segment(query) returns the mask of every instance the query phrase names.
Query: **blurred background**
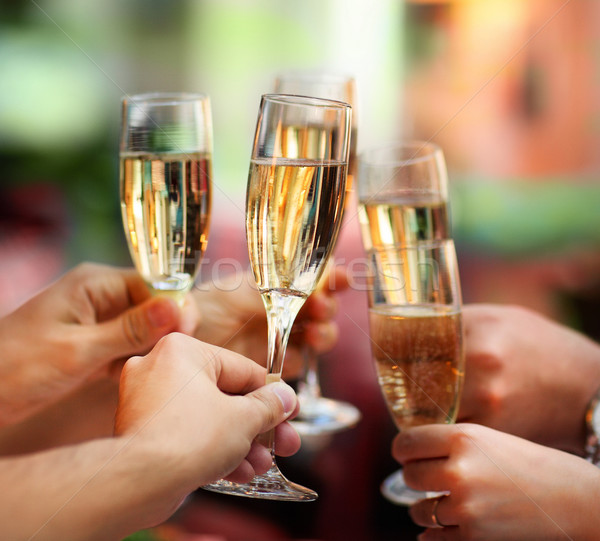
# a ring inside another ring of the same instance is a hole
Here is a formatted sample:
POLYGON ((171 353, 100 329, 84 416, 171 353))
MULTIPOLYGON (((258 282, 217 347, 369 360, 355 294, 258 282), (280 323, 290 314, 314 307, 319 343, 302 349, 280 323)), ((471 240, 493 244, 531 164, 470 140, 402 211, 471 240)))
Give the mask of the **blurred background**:
MULTIPOLYGON (((85 260, 130 265, 121 224, 118 194, 118 143, 121 95, 152 91, 204 91, 211 96, 215 139, 213 217, 207 259, 232 254, 244 258, 243 203, 252 138, 260 94, 271 91, 275 74, 290 69, 317 69, 354 74, 358 88, 358 150, 401 137, 416 137, 436 141, 445 151, 451 179, 453 220, 465 302, 517 303, 534 308, 600 339, 600 27, 600 3, 595 0, 490 0, 419 1, 307 0, 298 3, 273 0, 141 0, 92 2, 88 0, 0 0, 0 315, 9 312, 64 271, 85 260)), ((366 416, 359 427, 305 453, 289 466, 303 471, 323 495, 317 504, 226 503, 221 515, 220 501, 201 494, 180 518, 189 530, 227 540, 278 539, 366 540, 413 539, 416 532, 403 512, 378 496, 378 482, 395 467, 388 456, 393 429, 374 385, 368 344, 350 344, 350 339, 331 354, 324 376, 325 395, 356 402, 366 416), (221 531, 230 506, 237 506, 244 534, 221 531)), ((360 254, 356 215, 348 213, 337 255, 347 260, 360 254)), ((366 303, 349 293, 341 296, 341 311, 366 324, 366 303)), ((176 531, 160 531, 164 539, 176 539, 176 531)))

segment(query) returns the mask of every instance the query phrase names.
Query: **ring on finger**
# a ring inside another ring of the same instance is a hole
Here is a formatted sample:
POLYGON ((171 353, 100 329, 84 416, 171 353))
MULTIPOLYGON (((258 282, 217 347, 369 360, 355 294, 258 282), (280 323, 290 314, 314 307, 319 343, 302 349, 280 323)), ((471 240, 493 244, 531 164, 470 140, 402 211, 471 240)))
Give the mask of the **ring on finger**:
POLYGON ((438 520, 437 514, 438 506, 441 500, 448 496, 444 493, 443 495, 436 497, 433 504, 431 515, 431 520, 433 523, 433 527, 439 528, 443 528, 446 526, 438 520))

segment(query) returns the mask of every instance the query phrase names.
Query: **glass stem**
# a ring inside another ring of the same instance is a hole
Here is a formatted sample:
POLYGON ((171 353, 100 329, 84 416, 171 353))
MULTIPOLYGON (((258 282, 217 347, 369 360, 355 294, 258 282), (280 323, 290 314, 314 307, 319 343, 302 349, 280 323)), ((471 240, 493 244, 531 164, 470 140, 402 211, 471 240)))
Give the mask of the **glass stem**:
MULTIPOLYGON (((281 380, 282 371, 285 354, 290 334, 295 318, 306 298, 303 296, 286 294, 275 291, 264 292, 262 296, 266 308, 268 328, 268 347, 266 384, 281 380)), ((274 430, 270 430, 261 440, 271 452, 274 460, 274 430)))
POLYGON ((305 367, 304 379, 298 384, 298 393, 305 401, 314 400, 318 400, 322 395, 319 378, 318 369, 318 358, 313 349, 306 344, 303 348, 303 355, 305 367))

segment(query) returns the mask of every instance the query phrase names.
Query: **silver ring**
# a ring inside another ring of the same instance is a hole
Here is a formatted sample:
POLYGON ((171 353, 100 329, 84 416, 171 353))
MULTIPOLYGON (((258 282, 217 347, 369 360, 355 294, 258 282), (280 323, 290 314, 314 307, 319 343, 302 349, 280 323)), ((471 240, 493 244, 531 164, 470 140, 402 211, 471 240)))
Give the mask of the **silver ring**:
POLYGON ((443 495, 436 497, 432 508, 431 519, 433 523, 433 527, 440 528, 444 528, 445 526, 444 524, 440 522, 437 516, 437 512, 438 506, 441 500, 447 496, 448 495, 444 494, 443 495))

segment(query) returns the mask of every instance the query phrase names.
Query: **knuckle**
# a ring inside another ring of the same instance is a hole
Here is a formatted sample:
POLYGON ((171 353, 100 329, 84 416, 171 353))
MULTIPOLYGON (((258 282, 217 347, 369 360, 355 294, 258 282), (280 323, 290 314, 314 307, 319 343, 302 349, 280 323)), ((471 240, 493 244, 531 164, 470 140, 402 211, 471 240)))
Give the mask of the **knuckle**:
POLYGON ((143 366, 145 361, 145 357, 139 356, 133 356, 128 359, 125 363, 122 370, 121 375, 121 380, 126 380, 140 370, 143 366))
POLYGON ((78 264, 72 271, 72 276, 79 278, 83 278, 88 276, 93 272, 94 264, 88 262, 84 262, 78 264))
POLYGON ((85 275, 93 273, 103 268, 103 266, 99 264, 90 262, 82 262, 84 263, 80 263, 77 267, 81 273, 85 275))
POLYGON ((96 263, 84 262, 79 264, 71 271, 71 275, 75 282, 83 282, 83 283, 96 277, 101 273, 106 272, 107 268, 106 266, 96 263))
POLYGON ((127 341, 134 347, 139 347, 145 345, 148 335, 147 329, 141 313, 135 310, 127 313, 122 319, 123 331, 127 341))
POLYGON ((456 493, 458 499, 459 497, 469 490, 469 484, 464 480, 472 478, 472 469, 470 461, 460 458, 452 460, 451 465, 446 474, 449 484, 452 488, 453 497, 456 493))
POLYGON ((156 352, 161 354, 170 355, 177 352, 186 347, 186 343, 192 339, 182 334, 173 332, 159 339, 157 343, 154 348, 156 352))
POLYGON ((450 447, 452 455, 462 455, 464 451, 473 446, 475 440, 477 440, 479 436, 479 426, 474 424, 466 423, 460 425, 460 429, 453 431, 450 436, 450 447))
POLYGON ((487 407, 492 414, 501 411, 504 407, 506 401, 506 397, 505 390, 502 385, 496 384, 489 385, 489 386, 485 401, 487 403, 487 407))

